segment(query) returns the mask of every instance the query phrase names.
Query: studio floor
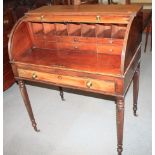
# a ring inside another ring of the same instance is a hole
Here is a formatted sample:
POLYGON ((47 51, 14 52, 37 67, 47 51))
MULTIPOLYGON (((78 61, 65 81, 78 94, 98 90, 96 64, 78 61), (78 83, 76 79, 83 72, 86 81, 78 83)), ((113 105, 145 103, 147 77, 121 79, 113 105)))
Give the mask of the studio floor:
MULTIPOLYGON (((56 87, 39 86, 35 84, 28 84, 26 85, 33 109, 35 118, 39 129, 41 130, 38 134, 33 130, 17 84, 15 84, 4 93, 3 111, 4 121, 3 128, 4 132, 3 147, 4 151, 4 155, 117 155, 116 146, 117 146, 116 125, 116 111, 114 101, 106 100, 100 95, 85 93, 72 90, 72 91, 65 89, 64 96, 66 101, 61 101, 59 94, 59 92, 56 87)), ((125 103, 124 145, 123 155, 151 155, 152 145, 152 67, 152 53, 148 46, 146 54, 142 51, 141 70, 139 94, 138 107, 138 117, 133 117, 132 104, 133 104, 132 83, 126 96, 125 103)))

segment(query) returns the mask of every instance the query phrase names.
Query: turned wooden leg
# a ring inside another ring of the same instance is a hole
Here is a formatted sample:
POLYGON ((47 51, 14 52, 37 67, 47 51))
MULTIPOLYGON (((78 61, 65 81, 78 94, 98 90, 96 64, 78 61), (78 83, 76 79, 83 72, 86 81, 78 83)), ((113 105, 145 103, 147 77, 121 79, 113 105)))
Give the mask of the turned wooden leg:
POLYGON ((117 149, 118 155, 122 155, 123 147, 123 134, 124 118, 124 99, 122 96, 120 99, 120 97, 116 99, 116 114, 117 130, 117 149))
POLYGON ((29 98, 27 92, 24 81, 23 80, 19 80, 18 82, 21 93, 22 96, 26 107, 28 113, 31 121, 32 123, 32 125, 35 131, 39 132, 40 130, 37 129, 37 125, 35 121, 35 120, 31 106, 29 98))
POLYGON ((60 94, 62 101, 65 101, 64 96, 64 95, 62 87, 59 87, 60 94))
POLYGON ((136 114, 137 110, 137 104, 138 98, 139 86, 139 82, 140 68, 140 64, 139 64, 136 71, 135 72, 133 79, 133 112, 134 116, 137 116, 137 112, 136 114))

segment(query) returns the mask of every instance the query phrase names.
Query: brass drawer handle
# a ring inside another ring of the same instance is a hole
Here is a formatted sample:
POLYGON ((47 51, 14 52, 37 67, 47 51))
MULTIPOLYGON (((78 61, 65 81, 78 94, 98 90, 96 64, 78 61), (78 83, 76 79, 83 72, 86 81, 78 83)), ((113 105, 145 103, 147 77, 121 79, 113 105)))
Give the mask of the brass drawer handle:
POLYGON ((96 22, 100 22, 101 21, 101 17, 100 16, 96 16, 96 22))
POLYGON ((41 22, 44 18, 44 16, 43 15, 41 17, 40 15, 41 22))
POLYGON ((87 81, 86 84, 87 88, 91 88, 93 84, 92 85, 92 81, 87 81))
POLYGON ((36 73, 33 73, 32 75, 32 79, 36 79, 37 77, 36 73))

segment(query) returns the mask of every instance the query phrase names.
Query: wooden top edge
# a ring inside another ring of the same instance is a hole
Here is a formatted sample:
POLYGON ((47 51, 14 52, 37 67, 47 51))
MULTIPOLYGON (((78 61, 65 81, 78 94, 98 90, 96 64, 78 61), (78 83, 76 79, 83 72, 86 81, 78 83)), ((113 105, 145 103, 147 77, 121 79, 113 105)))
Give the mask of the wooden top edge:
POLYGON ((97 4, 95 5, 81 5, 77 6, 73 5, 60 5, 48 6, 44 6, 34 10, 32 10, 26 13, 26 15, 44 14, 57 15, 88 15, 105 14, 122 15, 134 15, 138 13, 142 8, 142 6, 140 5, 121 5, 123 4, 117 5, 109 5, 97 4))
MULTIPOLYGON (((75 69, 61 67, 51 66, 38 65, 41 67, 44 68, 55 69, 67 71, 71 71, 85 73, 97 75, 107 76, 119 78, 124 78, 124 75, 120 73, 115 74, 113 73, 95 72, 88 71, 75 69)), ((28 64, 23 62, 17 61, 10 61, 11 64, 21 65, 25 66, 23 65, 27 65, 28 64)), ((34 64, 30 64, 29 62, 29 66, 32 67, 37 67, 39 66, 34 64)))

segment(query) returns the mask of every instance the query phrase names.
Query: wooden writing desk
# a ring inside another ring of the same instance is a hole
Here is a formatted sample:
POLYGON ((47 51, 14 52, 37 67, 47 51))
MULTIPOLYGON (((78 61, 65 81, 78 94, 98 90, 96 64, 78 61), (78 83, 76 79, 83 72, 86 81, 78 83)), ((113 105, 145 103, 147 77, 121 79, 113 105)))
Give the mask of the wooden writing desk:
POLYGON ((9 55, 15 78, 18 81, 22 96, 33 126, 36 131, 38 131, 31 107, 30 103, 24 82, 27 80, 59 86, 61 91, 61 95, 63 99, 62 87, 70 88, 110 95, 116 98, 117 129, 118 143, 117 147, 118 155, 122 154, 123 129, 124 117, 124 101, 125 95, 132 80, 133 80, 133 108, 134 114, 136 117, 137 105, 139 76, 141 49, 142 25, 142 20, 141 7, 136 5, 111 5, 107 6, 103 5, 82 5, 80 6, 45 6, 29 12, 21 19, 17 23, 14 27, 10 36, 9 43, 9 55))

